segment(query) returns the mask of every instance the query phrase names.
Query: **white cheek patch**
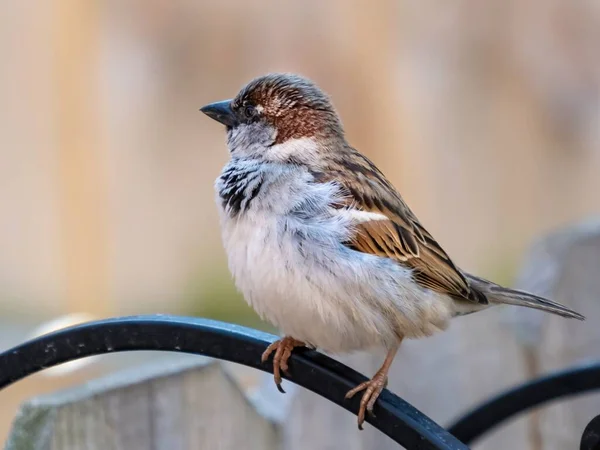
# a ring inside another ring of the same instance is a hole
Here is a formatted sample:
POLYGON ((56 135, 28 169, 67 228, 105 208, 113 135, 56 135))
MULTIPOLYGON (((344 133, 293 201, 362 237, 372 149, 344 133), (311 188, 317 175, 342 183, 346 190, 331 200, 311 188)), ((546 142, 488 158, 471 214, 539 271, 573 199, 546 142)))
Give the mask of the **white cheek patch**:
POLYGON ((276 131, 273 127, 258 122, 249 124, 240 124, 228 132, 228 146, 230 153, 242 157, 261 157, 274 142, 276 131))
POLYGON ((319 146, 313 138, 299 138, 297 139, 290 139, 283 143, 271 146, 267 151, 266 155, 269 159, 283 161, 287 160, 291 157, 299 161, 308 162, 314 161, 318 159, 319 151, 319 146))

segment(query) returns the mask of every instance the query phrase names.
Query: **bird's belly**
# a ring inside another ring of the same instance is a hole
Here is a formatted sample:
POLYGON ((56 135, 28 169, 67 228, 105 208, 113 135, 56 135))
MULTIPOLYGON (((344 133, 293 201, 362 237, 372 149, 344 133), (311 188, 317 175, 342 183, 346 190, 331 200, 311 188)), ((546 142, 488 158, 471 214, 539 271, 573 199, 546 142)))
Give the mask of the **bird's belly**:
MULTIPOLYGON (((224 243, 227 251, 229 267, 234 277, 236 285, 246 300, 261 317, 278 327, 281 332, 320 348, 333 352, 351 350, 346 347, 366 347, 377 343, 377 336, 366 332, 359 327, 358 310, 354 314, 349 302, 338 301, 340 292, 340 280, 311 263, 300 254, 296 243, 290 238, 283 236, 278 237, 279 232, 275 226, 256 227, 250 224, 237 223, 234 230, 224 229, 224 243), (347 337, 352 333, 352 339, 347 337)), ((310 247, 304 250, 310 252, 310 247)))
POLYGON ((241 219, 224 225, 223 234, 229 265, 237 286, 247 301, 261 317, 278 327, 283 333, 329 352, 345 352, 379 345, 390 346, 402 337, 417 337, 431 334, 436 330, 444 327, 451 314, 449 302, 440 296, 423 291, 410 279, 410 273, 387 259, 351 251, 334 238, 321 240, 317 243, 307 240, 298 240, 297 233, 282 231, 278 222, 261 221, 261 226, 241 219))

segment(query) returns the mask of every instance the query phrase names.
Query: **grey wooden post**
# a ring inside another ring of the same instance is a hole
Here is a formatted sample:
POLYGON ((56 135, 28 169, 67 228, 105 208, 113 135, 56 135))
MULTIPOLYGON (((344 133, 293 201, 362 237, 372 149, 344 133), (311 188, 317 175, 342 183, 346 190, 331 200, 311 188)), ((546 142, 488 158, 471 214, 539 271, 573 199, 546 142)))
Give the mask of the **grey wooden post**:
POLYGON ((237 450, 241 449, 274 450, 279 447, 276 426, 258 412, 239 387, 223 369, 221 363, 199 357, 167 363, 156 363, 146 367, 129 370, 96 380, 79 387, 32 399, 21 407, 6 445, 5 450, 130 450, 141 449, 170 450, 237 450))

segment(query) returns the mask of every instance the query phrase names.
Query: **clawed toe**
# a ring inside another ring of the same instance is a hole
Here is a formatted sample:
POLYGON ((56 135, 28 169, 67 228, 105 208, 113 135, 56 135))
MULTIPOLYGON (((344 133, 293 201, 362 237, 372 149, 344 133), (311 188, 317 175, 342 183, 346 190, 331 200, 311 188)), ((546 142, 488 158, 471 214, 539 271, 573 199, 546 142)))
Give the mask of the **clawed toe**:
POLYGON ((374 416, 373 411, 374 405, 382 391, 387 384, 387 376, 383 373, 378 373, 370 380, 362 383, 348 392, 345 396, 347 400, 359 392, 364 390, 361 400, 357 420, 359 429, 362 430, 365 419, 366 413, 374 416))
POLYGON ((285 392, 281 385, 282 381, 281 371, 287 376, 289 376, 288 369, 288 361, 291 355, 292 351, 295 347, 304 346, 304 343, 290 337, 284 337, 283 339, 276 341, 269 345, 262 355, 261 360, 264 364, 266 362, 271 354, 275 352, 273 359, 273 368, 274 380, 278 390, 282 393, 286 393, 285 392))

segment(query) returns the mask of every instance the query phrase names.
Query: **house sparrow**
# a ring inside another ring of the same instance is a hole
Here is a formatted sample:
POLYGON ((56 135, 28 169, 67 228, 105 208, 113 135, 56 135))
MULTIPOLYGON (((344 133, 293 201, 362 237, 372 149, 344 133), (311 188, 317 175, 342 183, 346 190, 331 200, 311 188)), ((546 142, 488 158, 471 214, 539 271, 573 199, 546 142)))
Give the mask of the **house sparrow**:
POLYGON ((386 360, 370 381, 362 383, 347 393, 347 399, 363 390, 358 417, 359 429, 387 382, 387 374, 403 338, 422 338, 446 328, 451 318, 482 310, 496 304, 510 304, 534 308, 571 318, 584 319, 581 315, 555 302, 524 292, 505 288, 460 270, 411 211, 398 192, 375 165, 347 142, 341 122, 328 96, 309 80, 291 74, 270 74, 251 81, 233 99, 206 105, 200 110, 226 127, 227 143, 231 158, 216 181, 217 204, 220 213, 223 242, 236 286, 259 315, 279 328, 285 336, 268 347, 262 356, 264 362, 273 353, 275 384, 281 389, 281 373, 288 370, 287 362, 294 347, 307 346, 335 353, 384 346, 387 350, 386 360))

